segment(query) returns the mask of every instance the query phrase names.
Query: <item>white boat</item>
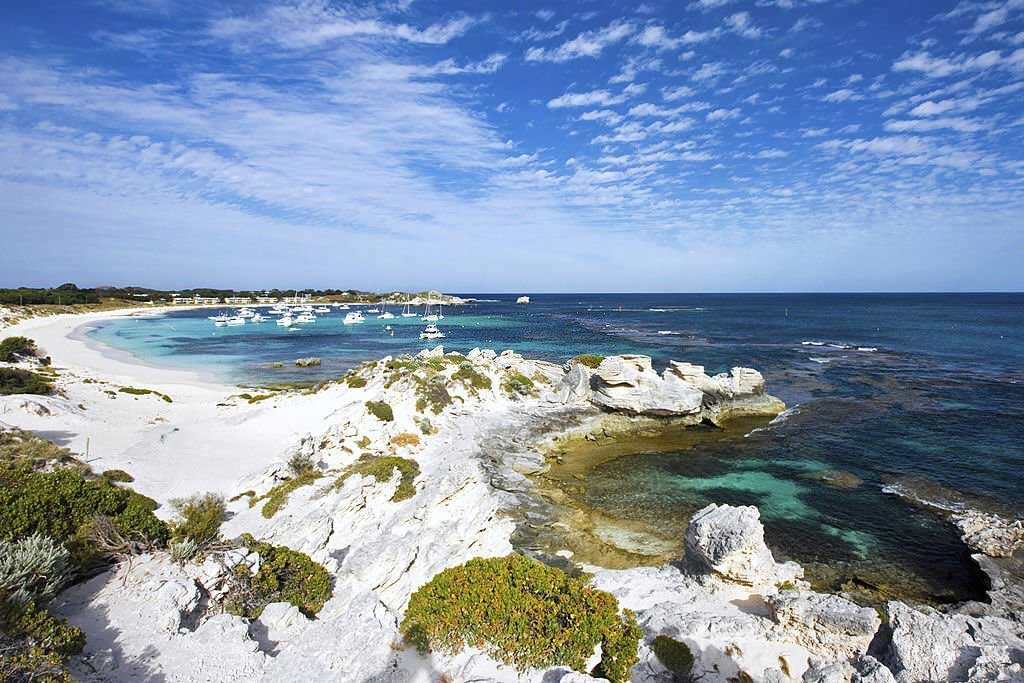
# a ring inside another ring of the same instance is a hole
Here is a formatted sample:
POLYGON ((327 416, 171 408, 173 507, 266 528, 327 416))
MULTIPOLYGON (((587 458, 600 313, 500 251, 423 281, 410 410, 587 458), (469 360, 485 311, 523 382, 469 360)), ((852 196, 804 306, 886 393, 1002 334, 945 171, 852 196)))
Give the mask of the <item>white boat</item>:
POLYGON ((256 313, 248 320, 252 323, 261 323, 268 319, 264 317, 264 316, 258 313, 256 313))
POLYGON ((236 316, 234 317, 228 318, 225 322, 227 326, 238 326, 246 324, 246 319, 242 317, 236 316))
POLYGON ((331 312, 329 308, 325 306, 319 306, 315 308, 314 307, 314 312, 322 314, 331 312))
POLYGON ((430 305, 426 303, 423 316, 421 318, 422 321, 427 322, 435 322, 440 319, 438 315, 430 313, 430 305))
POLYGON ((357 311, 353 311, 348 313, 343 320, 343 324, 347 325, 361 323, 365 321, 365 319, 363 315, 357 311))
POLYGON ((420 334, 420 339, 442 339, 446 336, 433 324, 428 324, 420 334))
POLYGON ((227 326, 227 319, 223 319, 225 320, 218 320, 214 322, 215 326, 220 327, 227 326))
POLYGON ((366 310, 366 313, 371 314, 377 314, 381 312, 377 307, 373 307, 366 310))
POLYGON ((338 306, 339 310, 349 310, 350 308, 351 307, 347 304, 342 304, 338 306))
POLYGON ((316 316, 311 313, 303 313, 295 318, 295 323, 311 323, 316 322, 317 319, 316 316))
POLYGON ((418 314, 412 312, 410 304, 407 301, 400 317, 406 318, 417 317, 418 314))
POLYGON ((252 318, 256 313, 252 309, 246 308, 242 308, 236 313, 236 317, 247 318, 252 318))
POLYGON ((516 299, 516 304, 529 304, 530 302, 530 297, 528 296, 521 296, 516 299))
POLYGON ((288 314, 287 314, 277 320, 276 323, 278 326, 289 327, 295 323, 294 319, 288 314))
POLYGON ((389 320, 395 318, 394 314, 387 310, 386 306, 385 306, 382 313, 378 315, 378 319, 382 319, 389 320))

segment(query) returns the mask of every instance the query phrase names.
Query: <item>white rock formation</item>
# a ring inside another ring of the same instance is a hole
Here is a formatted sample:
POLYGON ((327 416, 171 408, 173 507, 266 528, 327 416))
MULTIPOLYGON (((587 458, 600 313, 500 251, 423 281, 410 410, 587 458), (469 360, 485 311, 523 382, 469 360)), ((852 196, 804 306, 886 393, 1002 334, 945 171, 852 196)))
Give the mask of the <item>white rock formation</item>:
POLYGON ((991 557, 1010 557, 1018 549, 1024 546, 1024 520, 1006 518, 998 515, 972 510, 952 514, 953 523, 959 528, 964 542, 973 549, 991 557))
POLYGON ((831 660, 847 660, 866 652, 880 625, 880 619, 875 610, 857 605, 839 596, 823 594, 808 591, 786 590, 767 598, 771 619, 792 638, 815 656, 831 660))
POLYGON ((712 571, 729 580, 752 586, 772 586, 803 577, 803 569, 794 563, 777 564, 764 541, 764 532, 758 509, 749 505, 739 507, 712 504, 693 514, 686 532, 686 557, 694 566, 712 571))

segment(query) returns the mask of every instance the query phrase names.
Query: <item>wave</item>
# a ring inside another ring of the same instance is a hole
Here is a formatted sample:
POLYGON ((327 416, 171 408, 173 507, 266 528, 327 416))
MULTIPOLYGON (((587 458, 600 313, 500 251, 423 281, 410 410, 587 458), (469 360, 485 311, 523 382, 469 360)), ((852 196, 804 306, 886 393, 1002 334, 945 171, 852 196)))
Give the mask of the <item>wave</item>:
POLYGON ((878 347, 855 345, 824 341, 805 340, 800 342, 803 346, 823 347, 844 350, 854 350, 862 352, 878 352, 878 347))
POLYGON ((960 502, 948 500, 942 495, 929 497, 917 491, 910 486, 903 483, 897 482, 883 485, 881 489, 883 493, 895 495, 920 505, 950 512, 955 512, 963 510, 965 506, 960 502))
POLYGON ((667 330, 661 330, 657 331, 658 336, 659 335, 681 335, 682 333, 677 331, 667 330))
POLYGON ((791 417, 801 413, 801 405, 797 404, 785 410, 770 421, 767 425, 756 428, 745 434, 743 438, 748 438, 754 434, 771 430, 775 427, 785 422, 791 417))

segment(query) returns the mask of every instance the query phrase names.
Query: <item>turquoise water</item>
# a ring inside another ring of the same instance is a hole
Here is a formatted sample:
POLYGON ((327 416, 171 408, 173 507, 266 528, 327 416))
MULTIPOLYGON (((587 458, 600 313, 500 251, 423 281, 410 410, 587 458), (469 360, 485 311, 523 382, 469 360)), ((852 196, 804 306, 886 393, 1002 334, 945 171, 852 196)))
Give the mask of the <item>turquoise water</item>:
MULTIPOLYGON (((737 365, 759 368, 772 392, 794 409, 786 417, 736 443, 720 443, 684 452, 630 454, 599 466, 587 481, 587 503, 616 515, 641 519, 674 534, 693 510, 711 501, 760 506, 770 543, 786 557, 832 567, 840 577, 859 577, 881 563, 920 579, 936 597, 954 599, 977 591, 977 578, 953 529, 937 515, 889 492, 895 483, 926 498, 941 486, 963 493, 971 504, 1024 514, 1020 474, 1024 466, 1024 294, 932 295, 535 295, 529 306, 514 306, 511 297, 445 311, 446 349, 467 351, 477 345, 561 362, 578 353, 645 353, 661 364, 671 358, 701 363, 712 373, 737 365), (864 483, 851 488, 836 488, 812 476, 830 469, 850 473, 864 483)), ((151 362, 203 371, 232 382, 251 383, 334 377, 361 361, 433 346, 419 340, 420 319, 370 320, 361 325, 343 328, 339 311, 295 333, 271 324, 217 329, 207 320, 208 310, 99 323, 87 336, 151 362), (321 356, 324 364, 318 369, 296 370, 290 362, 302 356, 321 356)))

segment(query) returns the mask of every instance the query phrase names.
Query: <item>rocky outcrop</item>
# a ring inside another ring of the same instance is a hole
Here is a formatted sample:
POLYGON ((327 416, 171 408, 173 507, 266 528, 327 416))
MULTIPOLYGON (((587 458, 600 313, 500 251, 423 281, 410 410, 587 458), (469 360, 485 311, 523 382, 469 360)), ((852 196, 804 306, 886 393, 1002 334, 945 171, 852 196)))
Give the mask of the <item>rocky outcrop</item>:
POLYGON ((713 572, 728 580, 751 586, 770 586, 797 579, 803 576, 803 569, 793 562, 777 564, 764 539, 764 532, 758 509, 752 506, 733 506, 712 504, 693 514, 686 532, 685 542, 687 559, 694 568, 713 572))
POLYGON ((786 631, 788 635, 816 656, 833 660, 849 659, 866 651, 880 625, 880 618, 874 609, 859 606, 839 596, 816 593, 808 591, 786 590, 766 598, 772 620, 786 631))
POLYGON ((660 375, 654 370, 651 357, 640 355, 607 356, 596 369, 591 370, 578 363, 572 364, 561 385, 560 397, 566 402, 589 402, 603 409, 633 415, 681 418, 695 423, 707 420, 716 424, 730 417, 745 414, 775 415, 786 409, 781 401, 767 394, 764 379, 758 371, 747 368, 733 368, 730 372, 708 377, 703 367, 685 362, 670 361, 668 368, 660 375))
POLYGON ((889 602, 887 608, 892 635, 882 659, 900 683, 919 683, 941 681, 1005 680, 998 675, 1019 675, 1021 663, 1024 659, 1024 641, 1021 637, 1022 624, 997 617, 975 617, 958 614, 944 614, 928 607, 914 608, 899 602, 889 602), (979 666, 979 671, 1000 672, 996 677, 971 678, 971 670, 979 666))
POLYGON ((972 510, 952 514, 952 520, 958 528, 965 543, 976 551, 992 557, 1011 557, 1016 549, 1024 547, 1024 521, 1017 519, 1008 519, 999 515, 972 510))
POLYGON ((295 365, 298 367, 316 367, 321 365, 321 359, 317 357, 308 357, 306 358, 300 358, 295 360, 295 365))

